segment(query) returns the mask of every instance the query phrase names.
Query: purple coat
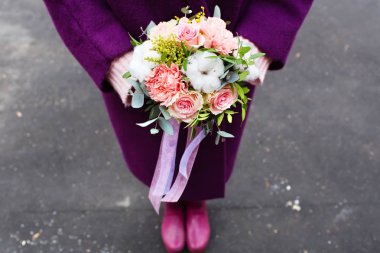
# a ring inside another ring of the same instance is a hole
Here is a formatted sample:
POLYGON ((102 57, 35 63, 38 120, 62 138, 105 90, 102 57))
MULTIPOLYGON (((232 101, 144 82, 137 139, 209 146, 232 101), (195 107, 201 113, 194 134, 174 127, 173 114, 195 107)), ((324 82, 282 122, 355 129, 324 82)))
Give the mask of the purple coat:
MULTIPOLYGON (((273 60, 270 69, 280 69, 284 64, 296 34, 302 23, 311 5, 312 0, 236 0, 232 1, 216 0, 162 0, 158 1, 150 0, 129 1, 125 0, 44 0, 49 12, 58 31, 67 47, 93 79, 95 83, 101 91, 111 121, 128 167, 137 178, 149 186, 153 175, 160 145, 161 135, 152 136, 147 129, 136 126, 136 122, 143 122, 147 120, 147 114, 141 109, 124 108, 120 99, 107 80, 106 76, 112 61, 132 49, 129 40, 128 31, 133 37, 138 37, 141 33, 140 27, 146 27, 151 20, 157 23, 181 15, 180 9, 188 4, 194 12, 200 11, 200 7, 204 5, 206 15, 211 15, 215 5, 220 5, 223 19, 232 21, 228 28, 232 31, 250 40, 254 43, 273 60)), ((200 200, 224 197, 225 184, 231 175, 245 124, 241 125, 236 119, 233 124, 225 124, 226 131, 232 133, 235 137, 215 146, 214 142, 215 136, 208 136, 201 144, 189 182, 181 198, 183 200, 200 200)), ((186 140, 186 130, 181 130, 179 140, 177 154, 183 154, 186 140)), ((253 88, 249 95, 253 96, 253 88)))

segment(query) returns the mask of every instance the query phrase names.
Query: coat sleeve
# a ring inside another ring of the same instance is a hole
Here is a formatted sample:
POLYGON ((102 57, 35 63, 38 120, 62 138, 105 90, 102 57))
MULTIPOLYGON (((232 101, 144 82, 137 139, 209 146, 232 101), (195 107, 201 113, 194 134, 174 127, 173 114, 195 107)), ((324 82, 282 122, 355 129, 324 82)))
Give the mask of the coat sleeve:
POLYGON ((312 4, 312 0, 247 0, 243 15, 238 21, 236 30, 238 34, 252 41, 259 49, 267 54, 272 60, 272 62, 269 68, 273 70, 280 69, 284 66, 285 62, 294 40, 297 32, 301 25, 312 4))
POLYGON ((108 82, 106 77, 112 61, 116 58, 121 56, 131 49, 128 33, 114 15, 105 0, 44 0, 45 4, 57 30, 66 46, 88 73, 96 84, 104 92, 113 88, 108 82))

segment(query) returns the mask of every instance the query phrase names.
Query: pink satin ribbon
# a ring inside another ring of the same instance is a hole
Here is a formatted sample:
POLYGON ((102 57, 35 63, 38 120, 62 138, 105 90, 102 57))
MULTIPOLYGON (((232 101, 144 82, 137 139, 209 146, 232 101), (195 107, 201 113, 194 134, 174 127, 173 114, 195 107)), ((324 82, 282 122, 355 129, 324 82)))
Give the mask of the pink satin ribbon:
POLYGON ((157 214, 159 214, 159 211, 161 202, 177 202, 181 196, 188 182, 195 160, 200 142, 205 138, 206 134, 200 127, 196 127, 196 137, 191 140, 190 128, 188 134, 186 148, 180 162, 179 172, 172 186, 170 185, 172 184, 175 167, 176 150, 177 146, 180 124, 175 120, 173 119, 169 121, 172 125, 174 130, 174 135, 163 134, 158 158, 154 174, 149 191, 149 199, 157 214))

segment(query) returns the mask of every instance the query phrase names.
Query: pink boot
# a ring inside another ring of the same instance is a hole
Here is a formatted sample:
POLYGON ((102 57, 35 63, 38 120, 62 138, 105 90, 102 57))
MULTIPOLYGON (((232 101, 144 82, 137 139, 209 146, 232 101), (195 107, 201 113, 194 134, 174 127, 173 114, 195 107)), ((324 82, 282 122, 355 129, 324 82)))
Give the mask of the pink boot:
POLYGON ((161 232, 162 239, 166 249, 170 253, 177 253, 181 252, 184 248, 185 244, 185 232, 184 215, 184 211, 182 203, 166 203, 162 221, 161 232))
POLYGON ((186 234, 187 244, 188 248, 191 253, 199 253, 203 252, 206 248, 209 241, 210 235, 210 228, 207 210, 205 201, 198 201, 196 202, 187 202, 186 207, 186 234))

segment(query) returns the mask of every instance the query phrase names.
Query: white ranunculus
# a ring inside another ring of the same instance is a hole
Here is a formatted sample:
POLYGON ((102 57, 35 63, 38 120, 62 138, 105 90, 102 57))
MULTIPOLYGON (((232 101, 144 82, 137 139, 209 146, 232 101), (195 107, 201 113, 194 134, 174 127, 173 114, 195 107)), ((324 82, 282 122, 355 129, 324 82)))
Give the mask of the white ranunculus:
POLYGON ((221 80, 219 78, 224 72, 224 66, 223 61, 219 58, 207 58, 213 56, 217 55, 213 53, 199 51, 192 55, 188 58, 187 71, 185 71, 186 76, 189 78, 191 86, 196 90, 205 92, 206 93, 210 93, 214 91, 219 88, 221 84, 221 80))
POLYGON ((132 77, 136 78, 139 82, 144 82, 145 78, 152 70, 157 64, 154 63, 149 61, 145 60, 145 58, 150 57, 154 58, 158 58, 161 56, 156 51, 152 50, 153 46, 151 41, 149 40, 148 40, 142 43, 142 44, 135 47, 133 52, 133 56, 129 66, 129 70, 132 76, 132 77))

